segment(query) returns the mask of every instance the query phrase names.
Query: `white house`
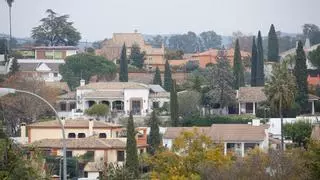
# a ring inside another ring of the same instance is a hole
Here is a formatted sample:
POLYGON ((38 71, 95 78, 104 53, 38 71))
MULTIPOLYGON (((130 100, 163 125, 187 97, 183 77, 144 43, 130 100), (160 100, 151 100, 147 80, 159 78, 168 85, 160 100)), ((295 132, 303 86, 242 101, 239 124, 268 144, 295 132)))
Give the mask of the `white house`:
POLYGON ((183 131, 192 131, 196 128, 198 132, 203 134, 211 138, 214 142, 219 143, 224 143, 224 152, 225 156, 228 152, 232 152, 241 157, 245 156, 246 152, 250 149, 257 147, 265 151, 268 149, 269 144, 268 125, 260 124, 260 120, 253 120, 252 124, 214 124, 210 127, 168 127, 165 132, 163 136, 163 146, 171 149, 174 139, 178 137, 183 131))
POLYGON ((46 82, 58 82, 62 79, 62 75, 59 72, 59 66, 65 63, 65 61, 63 60, 56 60, 36 59, 18 59, 18 63, 20 67, 19 70, 20 75, 22 75, 26 77, 31 77, 38 78, 45 81, 46 82))
POLYGON ((80 87, 77 88, 75 93, 71 92, 67 94, 60 96, 58 102, 60 114, 65 117, 72 117, 82 113, 93 105, 99 103, 108 105, 111 111, 112 112, 128 116, 131 111, 135 116, 146 116, 155 107, 161 107, 164 103, 168 103, 170 101, 169 97, 169 93, 164 90, 161 86, 157 85, 148 85, 139 83, 131 82, 98 82, 86 84, 84 80, 81 80, 80 87))

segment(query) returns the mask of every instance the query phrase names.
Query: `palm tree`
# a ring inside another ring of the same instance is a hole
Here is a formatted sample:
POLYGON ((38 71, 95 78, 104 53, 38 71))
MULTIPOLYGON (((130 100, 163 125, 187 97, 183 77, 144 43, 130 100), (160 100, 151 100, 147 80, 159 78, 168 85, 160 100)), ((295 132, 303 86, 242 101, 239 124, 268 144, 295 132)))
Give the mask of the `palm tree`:
POLYGON ((9 52, 11 50, 10 45, 11 47, 12 32, 11 18, 11 14, 12 2, 13 4, 14 0, 5 0, 7 3, 9 7, 9 20, 10 34, 8 46, 9 52))
POLYGON ((272 108, 277 111, 278 110, 281 121, 281 150, 284 150, 283 123, 283 117, 282 112, 284 108, 288 108, 291 107, 295 100, 296 88, 295 78, 292 73, 288 71, 288 67, 287 62, 283 62, 282 64, 274 64, 271 77, 267 82, 264 88, 264 91, 267 97, 268 101, 271 105, 271 109, 272 108))

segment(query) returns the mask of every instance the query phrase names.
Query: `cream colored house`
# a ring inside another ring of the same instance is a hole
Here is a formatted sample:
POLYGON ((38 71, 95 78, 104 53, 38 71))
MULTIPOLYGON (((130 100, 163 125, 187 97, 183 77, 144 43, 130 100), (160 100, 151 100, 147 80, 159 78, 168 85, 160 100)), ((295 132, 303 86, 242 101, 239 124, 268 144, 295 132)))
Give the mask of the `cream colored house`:
MULTIPOLYGON (((119 125, 93 120, 83 120, 80 119, 76 120, 62 120, 65 129, 67 153, 67 157, 79 157, 83 155, 90 155, 91 159, 84 167, 84 176, 90 178, 97 178, 104 167, 105 163, 115 163, 121 165, 124 163, 126 154, 125 150, 126 148, 126 130, 119 125)), ((21 139, 28 139, 27 143, 23 145, 26 147, 35 147, 43 152, 47 155, 56 156, 62 156, 62 146, 63 144, 61 126, 58 120, 51 120, 53 121, 39 122, 28 125, 22 124, 21 127, 21 139), (28 131, 28 135, 26 138, 26 128, 28 131)), ((136 136, 138 152, 142 153, 146 152, 147 144, 147 128, 136 128, 138 132, 136 136)))
POLYGON ((142 34, 137 32, 133 32, 135 33, 114 33, 112 39, 105 40, 103 43, 102 48, 96 51, 96 54, 104 56, 107 59, 116 62, 120 57, 122 45, 125 44, 127 48, 127 56, 129 57, 131 53, 131 48, 133 44, 138 44, 141 49, 141 51, 145 51, 146 53, 145 68, 152 70, 156 68, 158 66, 164 67, 165 62, 164 59, 164 45, 160 48, 155 48, 145 42, 142 34))

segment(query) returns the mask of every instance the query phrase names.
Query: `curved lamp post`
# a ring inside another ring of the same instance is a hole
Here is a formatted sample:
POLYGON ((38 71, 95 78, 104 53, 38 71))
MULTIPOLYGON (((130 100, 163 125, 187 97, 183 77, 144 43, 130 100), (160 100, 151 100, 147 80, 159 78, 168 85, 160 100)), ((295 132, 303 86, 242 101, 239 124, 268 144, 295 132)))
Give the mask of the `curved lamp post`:
POLYGON ((58 119, 61 126, 63 141, 63 179, 66 180, 67 178, 67 167, 66 150, 66 144, 65 131, 64 126, 61 120, 58 115, 58 113, 55 109, 47 100, 36 94, 28 91, 20 90, 9 88, 0 88, 0 97, 9 94, 13 94, 17 92, 31 95, 40 99, 46 103, 53 111, 58 119))

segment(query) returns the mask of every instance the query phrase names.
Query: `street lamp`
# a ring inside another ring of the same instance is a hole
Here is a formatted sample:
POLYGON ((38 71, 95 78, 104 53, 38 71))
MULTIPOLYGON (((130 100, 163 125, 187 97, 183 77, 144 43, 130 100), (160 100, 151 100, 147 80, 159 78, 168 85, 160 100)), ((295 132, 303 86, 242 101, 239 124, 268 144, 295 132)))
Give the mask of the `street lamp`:
POLYGON ((9 94, 13 94, 17 92, 31 95, 40 99, 46 103, 53 111, 58 119, 61 127, 63 140, 63 179, 66 180, 67 178, 67 167, 66 150, 66 144, 65 131, 64 126, 60 118, 59 117, 58 113, 55 109, 47 100, 36 94, 28 91, 20 90, 9 88, 0 88, 0 97, 9 94))

